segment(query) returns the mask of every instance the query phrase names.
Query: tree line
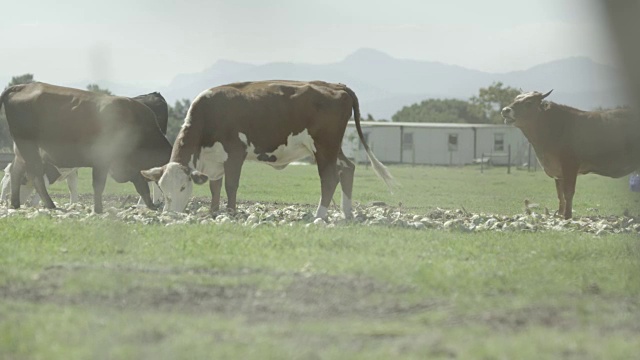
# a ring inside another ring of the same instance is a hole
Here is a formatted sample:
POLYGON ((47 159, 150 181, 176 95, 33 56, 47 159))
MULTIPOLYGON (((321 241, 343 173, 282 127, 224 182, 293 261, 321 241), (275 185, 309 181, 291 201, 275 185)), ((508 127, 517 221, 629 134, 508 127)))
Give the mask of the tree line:
POLYGON ((404 107, 392 116, 392 122, 426 122, 449 123, 481 123, 496 124, 504 122, 500 114, 501 109, 510 104, 521 91, 511 87, 506 86, 500 82, 496 82, 486 88, 479 89, 478 95, 474 96, 467 100, 453 99, 427 99, 419 103, 404 107))
MULTIPOLYGON (((500 82, 496 82, 486 88, 479 89, 479 94, 467 100, 453 99, 427 99, 419 103, 404 107, 392 116, 392 122, 426 122, 449 123, 503 123, 500 114, 501 109, 511 103, 520 91, 514 88, 506 86, 500 82)), ((172 143, 176 138, 191 103, 189 99, 182 99, 167 107, 169 111, 167 137, 172 143)), ((0 111, 0 150, 6 151, 12 148, 12 140, 9 133, 4 111, 0 111)), ((29 83, 35 81, 33 73, 13 77, 5 89, 10 86, 29 83)), ((109 89, 102 88, 97 84, 92 83, 87 85, 86 89, 93 92, 113 95, 109 89)), ((368 114, 366 120, 375 120, 372 115, 368 114)))

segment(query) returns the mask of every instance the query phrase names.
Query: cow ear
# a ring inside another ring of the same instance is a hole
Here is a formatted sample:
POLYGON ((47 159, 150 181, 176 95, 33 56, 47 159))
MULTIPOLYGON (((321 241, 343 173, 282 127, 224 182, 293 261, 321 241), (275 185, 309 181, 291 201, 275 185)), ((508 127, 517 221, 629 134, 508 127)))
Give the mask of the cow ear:
POLYGON ((190 175, 191 178, 195 184, 200 185, 204 184, 208 179, 208 176, 202 173, 197 171, 198 170, 193 170, 190 175))
POLYGON ((547 101, 542 101, 539 106, 541 111, 545 111, 549 109, 550 107, 550 103, 547 101))
POLYGON ((162 176, 164 172, 164 167, 156 167, 148 170, 143 170, 140 172, 142 176, 149 180, 158 182, 162 176))

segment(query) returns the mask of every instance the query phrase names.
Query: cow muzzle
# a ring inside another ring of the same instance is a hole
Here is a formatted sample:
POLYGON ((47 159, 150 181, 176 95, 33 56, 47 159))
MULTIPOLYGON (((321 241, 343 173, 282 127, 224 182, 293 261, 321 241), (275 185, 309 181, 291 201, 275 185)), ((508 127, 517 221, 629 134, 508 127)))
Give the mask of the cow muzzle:
POLYGON ((504 123, 507 124, 512 124, 516 121, 514 117, 514 112, 510 107, 506 107, 502 109, 501 114, 504 120, 504 123))

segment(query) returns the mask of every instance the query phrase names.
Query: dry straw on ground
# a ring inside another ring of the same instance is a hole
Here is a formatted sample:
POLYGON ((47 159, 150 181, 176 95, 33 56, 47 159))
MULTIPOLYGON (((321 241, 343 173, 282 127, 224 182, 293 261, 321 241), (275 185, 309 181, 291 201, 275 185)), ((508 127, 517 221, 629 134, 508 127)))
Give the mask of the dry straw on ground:
POLYGON ((167 213, 149 210, 145 207, 125 206, 118 205, 119 200, 109 202, 114 206, 106 206, 103 214, 92 214, 90 202, 61 205, 56 211, 39 208, 23 208, 16 210, 0 205, 0 218, 20 216, 26 218, 46 217, 62 221, 73 219, 79 221, 106 219, 132 223, 151 224, 167 226, 185 224, 238 224, 254 228, 261 226, 288 226, 301 225, 309 227, 382 226, 417 229, 437 229, 464 232, 506 231, 536 232, 540 231, 583 232, 597 235, 619 233, 640 233, 640 219, 628 216, 585 216, 569 220, 565 220, 555 216, 530 211, 526 214, 519 214, 510 216, 484 213, 470 213, 463 209, 447 210, 438 208, 426 214, 418 214, 396 207, 381 204, 371 205, 356 205, 354 212, 354 220, 346 221, 338 209, 330 209, 327 219, 314 219, 312 205, 290 205, 263 203, 240 203, 235 214, 224 210, 211 215, 208 206, 208 199, 192 199, 186 213, 167 213))

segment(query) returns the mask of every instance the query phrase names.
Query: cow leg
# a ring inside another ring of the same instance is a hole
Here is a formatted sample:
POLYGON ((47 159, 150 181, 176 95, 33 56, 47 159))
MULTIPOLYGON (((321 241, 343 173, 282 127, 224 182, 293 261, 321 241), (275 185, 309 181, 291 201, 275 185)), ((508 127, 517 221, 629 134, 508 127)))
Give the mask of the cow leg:
POLYGON ((342 202, 341 207, 345 217, 345 219, 353 219, 352 208, 352 193, 355 169, 355 165, 345 156, 341 150, 339 151, 337 165, 340 183, 342 191, 342 202))
POLYGON ((157 210, 158 208, 153 202, 149 188, 148 182, 146 180, 141 174, 138 174, 132 181, 137 191, 148 208, 152 210, 157 210))
MULTIPOLYGON (((244 149, 240 151, 233 151, 229 152, 228 157, 224 164, 224 169, 225 173, 224 178, 225 189, 227 196, 227 209, 234 211, 236 210, 236 198, 242 166, 246 157, 246 153, 244 149)), ((212 200, 214 196, 212 193, 212 200)))
POLYGON ((573 198, 575 193, 575 189, 577 177, 577 170, 575 171, 570 171, 563 174, 563 189, 565 204, 564 212, 563 214, 565 219, 572 219, 572 206, 573 198))
POLYGON ((8 202, 10 194, 10 176, 11 164, 9 164, 5 170, 5 171, 1 184, 2 188, 0 196, 0 202, 8 204, 8 202))
POLYGON ((103 209, 102 196, 105 188, 109 167, 104 166, 95 166, 92 170, 92 182, 94 193, 94 213, 102 213, 103 209))
POLYGON ((9 183, 11 191, 11 204, 12 208, 19 208, 21 203, 20 198, 20 189, 22 185, 22 179, 25 175, 26 167, 24 163, 20 161, 15 161, 11 166, 9 173, 10 180, 9 183))
POLYGON ((78 174, 78 170, 76 169, 69 173, 69 174, 66 179, 68 188, 70 193, 70 203, 78 203, 79 201, 79 197, 77 188, 78 174))
MULTIPOLYGON (((44 176, 44 165, 37 146, 33 142, 16 140, 16 146, 19 150, 25 166, 27 174, 32 179, 35 190, 42 200, 45 207, 51 209, 55 209, 56 207, 47 191, 44 176)), ((21 161, 14 161, 14 165, 12 168, 11 182, 12 194, 12 207, 17 208, 20 206, 20 194, 21 178, 24 173, 20 168, 21 161), (14 174, 14 168, 16 171, 14 174)))
POLYGON ((557 192, 557 196, 559 201, 558 213, 557 211, 558 216, 562 216, 564 215, 565 207, 565 201, 563 185, 563 180, 561 179, 555 179, 555 183, 557 192))
POLYGON ((338 173, 337 158, 337 154, 332 156, 325 154, 324 155, 320 149, 316 153, 316 160, 321 182, 321 199, 315 217, 318 218, 326 218, 331 201, 339 180, 338 173))
POLYGON ((220 206, 221 191, 223 179, 223 177, 219 178, 221 179, 215 180, 211 180, 209 183, 212 198, 211 201, 211 213, 214 213, 218 211, 220 206))

